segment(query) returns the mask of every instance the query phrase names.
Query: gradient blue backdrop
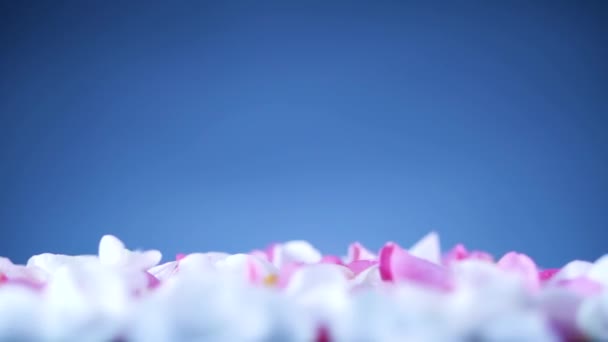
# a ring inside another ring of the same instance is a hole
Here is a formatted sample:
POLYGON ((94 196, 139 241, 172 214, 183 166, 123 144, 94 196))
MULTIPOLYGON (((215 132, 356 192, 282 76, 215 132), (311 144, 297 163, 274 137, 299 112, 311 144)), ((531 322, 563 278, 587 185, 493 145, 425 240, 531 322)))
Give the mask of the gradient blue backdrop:
POLYGON ((545 266, 557 266, 573 258, 594 259, 608 250, 608 2, 540 1, 381 2, 283 1, 276 3, 253 1, 184 2, 112 1, 1 1, 0 10, 0 254, 24 263, 30 255, 43 252, 95 253, 100 235, 113 232, 133 248, 160 248, 169 260, 175 253, 210 250, 247 251, 276 240, 308 239, 325 251, 342 255, 348 242, 358 239, 376 250, 388 239, 408 245, 430 230, 439 231, 446 246, 460 241, 499 254, 511 249, 527 252, 545 266))

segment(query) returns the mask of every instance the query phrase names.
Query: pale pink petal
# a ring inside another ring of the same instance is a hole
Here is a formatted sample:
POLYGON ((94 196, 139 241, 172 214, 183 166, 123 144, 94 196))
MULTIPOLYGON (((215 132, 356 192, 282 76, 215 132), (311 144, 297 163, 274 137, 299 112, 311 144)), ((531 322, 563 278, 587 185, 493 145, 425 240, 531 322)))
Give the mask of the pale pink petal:
POLYGON ((451 278, 448 270, 444 267, 420 258, 413 256, 403 249, 393 243, 388 243, 382 249, 380 253, 380 273, 383 280, 388 281, 408 281, 436 289, 447 290, 452 289, 451 278))
POLYGON ((353 278, 352 272, 344 266, 332 264, 317 264, 313 265, 308 265, 295 269, 290 278, 289 284, 284 291, 292 295, 306 293, 318 289, 326 289, 330 287, 333 289, 340 289, 340 292, 346 295, 346 291, 349 280, 353 278))
POLYGON ((285 265, 280 269, 279 274, 278 286, 281 288, 285 288, 289 283, 291 279, 291 278, 296 271, 305 265, 304 263, 294 262, 292 262, 285 265))
POLYGON ((320 262, 321 263, 327 263, 331 264, 344 265, 343 261, 339 257, 331 255, 325 255, 327 256, 323 256, 320 262))
POLYGON ((273 262, 274 264, 275 254, 275 250, 278 246, 280 244, 274 243, 270 245, 269 245, 264 252, 266 254, 268 261, 273 262))
POLYGON ((257 250, 253 250, 250 254, 259 258, 267 261, 272 262, 267 251, 257 250))
POLYGON ((516 274, 521 277, 524 283, 529 289, 534 290, 538 289, 540 286, 540 281, 538 275, 538 270, 533 260, 526 255, 514 252, 509 252, 500 259, 497 264, 500 269, 516 274))
POLYGON ((572 279, 566 279, 556 282, 556 285, 560 287, 565 288, 582 296, 590 296, 601 293, 605 287, 601 283, 585 277, 580 277, 572 279))
POLYGON ((169 278, 177 273, 179 262, 176 261, 172 261, 150 268, 147 272, 154 276, 156 278, 162 281, 169 278))
POLYGON ((367 260, 358 260, 350 263, 346 266, 356 275, 366 270, 370 267, 375 265, 379 263, 377 261, 367 260))
POLYGON ((349 246, 348 250, 347 263, 355 261, 364 260, 377 260, 377 256, 364 247, 359 242, 355 242, 349 246))
POLYGON ((446 254, 443 259, 443 263, 447 265, 456 262, 469 259, 481 260, 491 262, 493 262, 493 257, 489 253, 481 251, 468 251, 463 244, 457 244, 454 248, 447 253, 446 254))
POLYGON ((295 240, 280 244, 276 244, 271 247, 269 252, 270 260, 277 268, 281 268, 284 264, 292 262, 301 262, 307 264, 311 264, 320 262, 322 257, 321 253, 308 242, 299 240, 295 240))

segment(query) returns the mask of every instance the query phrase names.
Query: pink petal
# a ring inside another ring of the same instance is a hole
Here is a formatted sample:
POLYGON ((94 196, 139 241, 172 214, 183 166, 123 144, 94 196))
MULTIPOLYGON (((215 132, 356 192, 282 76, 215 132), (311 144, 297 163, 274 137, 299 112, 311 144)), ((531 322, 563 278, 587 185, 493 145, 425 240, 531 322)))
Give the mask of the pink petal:
POLYGON ((482 260, 490 262, 493 262, 494 260, 493 256, 490 254, 486 252, 480 251, 471 251, 469 255, 469 259, 482 260))
POLYGON ((251 256, 247 260, 247 269, 249 282, 252 284, 257 284, 261 279, 261 271, 259 270, 260 266, 254 260, 253 261, 251 256))
POLYGON ((157 287, 160 285, 160 281, 153 275, 148 272, 145 272, 148 282, 148 289, 152 289, 157 287))
POLYGON ((366 270, 370 267, 375 265, 379 263, 377 261, 367 260, 358 260, 350 263, 346 266, 356 275, 366 270))
POLYGON ((552 269, 548 269, 540 271, 539 272, 538 274, 539 278, 540 281, 543 282, 550 280, 554 275, 560 271, 560 269, 556 268, 552 269))
POLYGON ((348 262, 351 262, 361 260, 376 260, 377 258, 374 254, 367 249, 358 242, 354 242, 356 243, 351 244, 348 249, 348 262))
POLYGON ((463 244, 458 244, 447 253, 444 258, 444 263, 448 264, 455 261, 459 261, 468 258, 469 254, 468 250, 467 250, 463 244))
POLYGON ((537 290, 540 286, 540 282, 536 265, 533 260, 524 254, 514 252, 510 252, 506 254, 498 261, 497 265, 500 269, 519 275, 522 279, 527 287, 532 290, 537 290))
POLYGON ((186 257, 186 254, 182 253, 178 253, 175 258, 177 260, 175 261, 180 261, 186 257))
POLYGON ((43 289, 45 285, 44 283, 38 282, 31 279, 25 278, 10 278, 4 274, 5 273, 0 272, 0 287, 4 284, 8 284, 20 286, 33 290, 37 291, 43 289))
POLYGON ((278 244, 274 243, 270 245, 269 245, 264 252, 265 252, 267 259, 269 262, 274 263, 275 255, 275 248, 276 248, 278 244))
POLYGON ((446 268, 423 259, 415 257, 400 247, 393 243, 387 243, 380 252, 380 273, 383 280, 388 281, 409 281, 427 286, 435 289, 448 290, 452 287, 450 274, 446 268))

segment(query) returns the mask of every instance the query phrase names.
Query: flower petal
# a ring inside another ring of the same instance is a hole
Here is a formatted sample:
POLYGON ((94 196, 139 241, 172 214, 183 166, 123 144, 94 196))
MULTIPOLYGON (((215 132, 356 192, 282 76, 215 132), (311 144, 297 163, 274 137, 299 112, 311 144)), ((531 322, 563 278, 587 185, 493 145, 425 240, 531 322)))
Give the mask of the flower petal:
POLYGON ((431 232, 424 237, 413 246, 409 249, 409 253, 413 256, 423 259, 436 264, 440 264, 441 260, 441 254, 439 237, 437 233, 431 232))
POLYGON ((540 281, 538 275, 538 270, 535 263, 526 255, 514 252, 509 252, 500 259, 497 264, 500 269, 519 275, 529 289, 536 290, 540 287, 540 281))
POLYGON ((420 258, 414 256, 393 243, 389 243, 383 247, 380 253, 380 273, 384 281, 409 281, 432 288, 444 290, 449 290, 451 287, 451 278, 448 270, 444 267, 420 258))

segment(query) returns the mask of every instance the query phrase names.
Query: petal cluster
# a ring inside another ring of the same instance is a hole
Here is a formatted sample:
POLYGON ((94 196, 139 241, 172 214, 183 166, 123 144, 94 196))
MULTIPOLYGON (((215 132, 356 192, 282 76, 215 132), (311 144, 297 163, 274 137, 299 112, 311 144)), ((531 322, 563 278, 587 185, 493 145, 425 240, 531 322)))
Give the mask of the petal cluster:
POLYGON ((174 260, 162 263, 160 251, 131 251, 115 236, 105 235, 100 241, 97 255, 69 256, 45 253, 31 257, 25 265, 16 265, 6 258, 0 258, 0 341, 366 341, 608 341, 608 255, 591 262, 575 260, 557 269, 542 269, 527 255, 512 251, 497 259, 484 251, 468 251, 462 243, 442 252, 438 235, 431 232, 408 249, 389 241, 377 253, 356 242, 349 246, 344 256, 324 255, 305 240, 271 244, 267 249, 237 254, 215 252, 180 254, 174 260))

